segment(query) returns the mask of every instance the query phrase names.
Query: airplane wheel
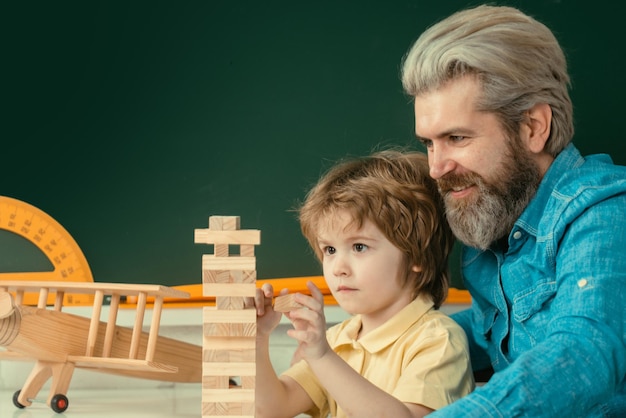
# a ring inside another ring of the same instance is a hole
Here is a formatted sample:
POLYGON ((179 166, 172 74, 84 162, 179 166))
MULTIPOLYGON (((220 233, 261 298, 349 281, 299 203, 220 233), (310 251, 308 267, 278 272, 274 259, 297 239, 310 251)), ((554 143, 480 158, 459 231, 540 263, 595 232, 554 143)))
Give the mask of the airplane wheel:
POLYGON ((68 398, 64 395, 60 394, 57 394, 52 397, 50 406, 54 412, 58 413, 62 413, 63 412, 68 408, 69 404, 68 398))
POLYGON ((13 403, 16 407, 21 409, 25 408, 25 405, 23 405, 20 403, 19 403, 18 399, 21 392, 21 390, 19 390, 15 392, 13 396, 13 403))

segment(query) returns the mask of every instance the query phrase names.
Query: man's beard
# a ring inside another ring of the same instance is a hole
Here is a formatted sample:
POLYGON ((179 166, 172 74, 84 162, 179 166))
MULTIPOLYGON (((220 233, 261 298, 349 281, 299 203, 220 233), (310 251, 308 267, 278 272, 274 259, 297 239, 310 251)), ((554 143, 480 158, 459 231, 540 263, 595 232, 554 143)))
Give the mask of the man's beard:
POLYGON ((508 234, 519 217, 535 194, 541 180, 541 175, 538 167, 527 152, 520 147, 516 144, 510 143, 509 152, 505 160, 493 173, 491 183, 476 173, 460 174, 451 173, 441 178, 437 182, 445 203, 447 218, 451 228, 457 238, 466 245, 484 250, 488 248, 492 243, 508 234), (448 195, 453 189, 475 186, 479 189, 474 191, 472 196, 461 199, 456 199, 448 195))

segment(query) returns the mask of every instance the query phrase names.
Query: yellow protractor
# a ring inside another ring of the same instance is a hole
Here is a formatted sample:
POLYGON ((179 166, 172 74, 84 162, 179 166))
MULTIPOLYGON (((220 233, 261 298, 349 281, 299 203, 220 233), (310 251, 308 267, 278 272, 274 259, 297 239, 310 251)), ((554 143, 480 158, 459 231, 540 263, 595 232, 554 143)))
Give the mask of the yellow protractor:
MULTIPOLYGON (((2 280, 47 281, 72 282, 94 282, 91 270, 82 251, 76 242, 65 228, 45 212, 25 202, 5 196, 0 196, 0 229, 11 232, 29 241, 45 255, 53 267, 53 271, 11 272, 0 272, 0 286, 2 280)), ((93 301, 93 295, 70 295, 64 296, 64 305, 91 305, 93 301)), ((24 294, 23 304, 36 305, 39 298, 39 294, 24 294)), ((53 304, 54 301, 51 296, 48 300, 48 304, 53 304)))

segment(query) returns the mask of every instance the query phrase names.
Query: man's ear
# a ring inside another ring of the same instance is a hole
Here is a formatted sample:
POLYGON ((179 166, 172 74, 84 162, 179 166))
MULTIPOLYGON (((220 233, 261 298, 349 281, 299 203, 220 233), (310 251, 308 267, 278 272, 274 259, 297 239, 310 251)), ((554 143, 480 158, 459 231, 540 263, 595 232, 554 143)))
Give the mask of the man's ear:
POLYGON ((545 149, 545 145, 550 135, 551 131, 552 109, 547 103, 538 103, 528 110, 527 115, 527 120, 522 125, 521 133, 523 141, 526 143, 528 149, 532 152, 536 154, 542 153, 545 149))

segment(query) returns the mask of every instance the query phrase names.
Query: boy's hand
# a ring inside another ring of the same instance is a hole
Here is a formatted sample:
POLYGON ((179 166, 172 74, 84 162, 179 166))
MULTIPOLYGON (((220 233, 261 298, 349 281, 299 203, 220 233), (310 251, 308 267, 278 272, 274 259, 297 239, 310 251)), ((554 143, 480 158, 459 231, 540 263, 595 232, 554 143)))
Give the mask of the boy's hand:
MULTIPOLYGON (((247 298, 245 302, 246 307, 255 306, 257 313, 257 334, 268 335, 274 330, 279 323, 282 313, 274 311, 272 304, 274 292, 272 285, 266 282, 261 288, 257 288, 254 299, 247 298)), ((279 294, 287 294, 288 290, 283 288, 279 294)))
POLYGON ((326 338, 326 322, 324 314, 324 309, 323 294, 313 283, 309 281, 307 287, 311 293, 311 297, 300 293, 294 296, 294 301, 302 305, 304 308, 292 310, 287 314, 295 329, 288 330, 287 334, 299 342, 298 353, 303 359, 318 359, 331 350, 326 338))

